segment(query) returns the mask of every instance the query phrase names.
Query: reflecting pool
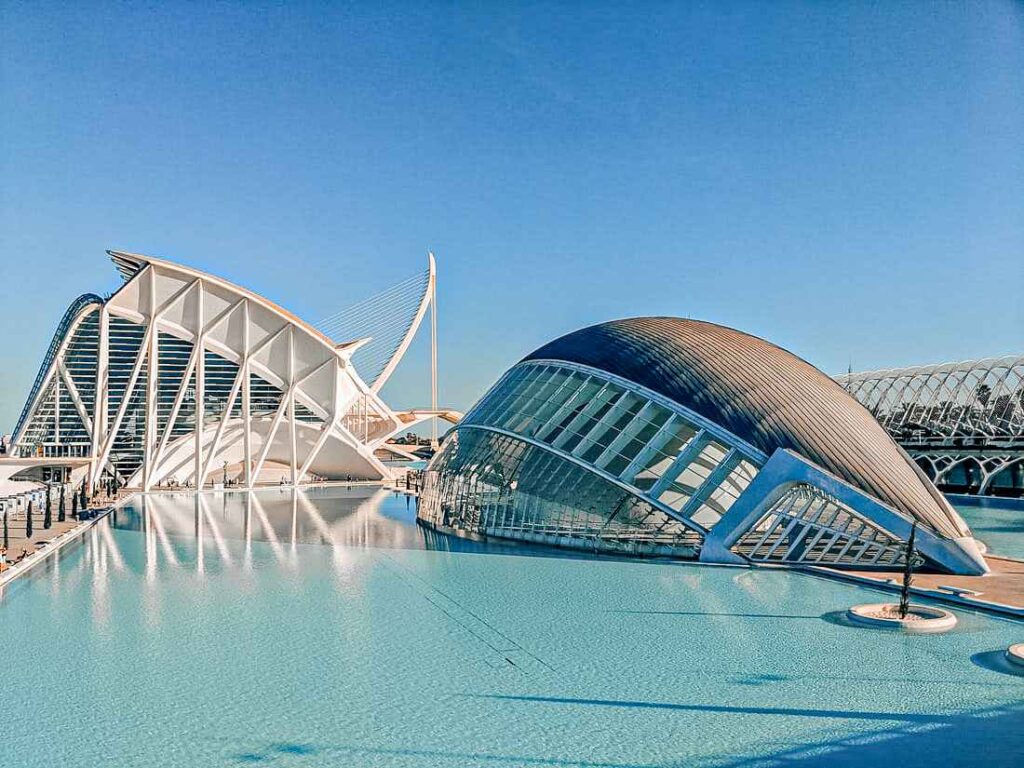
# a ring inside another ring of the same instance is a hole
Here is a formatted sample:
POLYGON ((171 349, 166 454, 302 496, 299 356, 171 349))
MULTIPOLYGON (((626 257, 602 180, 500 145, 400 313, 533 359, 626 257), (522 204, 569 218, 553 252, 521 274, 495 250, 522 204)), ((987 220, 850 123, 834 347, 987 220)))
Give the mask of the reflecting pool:
POLYGON ((957 510, 968 524, 976 537, 984 542, 991 553, 1024 560, 1024 500, 958 496, 952 500, 957 510))
POLYGON ((331 488, 298 493, 275 489, 255 494, 153 495, 113 514, 45 565, 7 587, 0 602, 4 753, 13 766, 563 766, 584 767, 975 765, 1024 765, 1024 678, 1006 673, 998 655, 1008 644, 1024 639, 1024 625, 961 611, 959 628, 947 636, 913 637, 848 627, 838 618, 849 605, 878 597, 859 587, 790 572, 555 556, 518 546, 497 547, 426 535, 405 499, 381 490, 331 488))

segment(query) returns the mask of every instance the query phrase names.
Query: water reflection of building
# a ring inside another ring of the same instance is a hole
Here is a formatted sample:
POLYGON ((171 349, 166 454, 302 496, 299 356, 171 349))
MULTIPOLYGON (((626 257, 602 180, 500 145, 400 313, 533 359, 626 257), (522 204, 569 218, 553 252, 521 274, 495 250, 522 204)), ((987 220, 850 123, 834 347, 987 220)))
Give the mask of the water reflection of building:
POLYGON ((1024 496, 1024 357, 1014 356, 929 366, 853 373, 835 378, 876 417, 879 422, 908 452, 922 469, 940 488, 951 492, 1003 496, 1024 496))

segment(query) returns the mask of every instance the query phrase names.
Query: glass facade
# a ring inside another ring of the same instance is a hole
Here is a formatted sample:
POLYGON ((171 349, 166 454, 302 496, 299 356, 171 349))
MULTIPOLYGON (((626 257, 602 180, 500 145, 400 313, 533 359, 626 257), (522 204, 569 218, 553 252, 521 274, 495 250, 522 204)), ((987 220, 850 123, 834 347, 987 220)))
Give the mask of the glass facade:
POLYGON ((629 540, 635 548, 656 548, 680 556, 694 556, 705 533, 724 515, 758 472, 759 459, 732 443, 722 431, 710 429, 680 407, 648 391, 599 371, 563 363, 530 361, 512 368, 464 419, 427 471, 420 518, 436 525, 490 535, 533 539, 537 530, 565 545, 620 547, 607 542, 629 540))
POLYGON ((702 536, 644 500, 580 466, 546 450, 507 435, 471 428, 459 431, 450 438, 439 466, 427 473, 421 498, 420 519, 440 528, 597 551, 684 557, 694 557, 699 551, 702 536))
MULTIPOLYGON (((88 457, 92 449, 91 421, 96 408, 100 330, 98 306, 84 315, 70 330, 71 336, 52 374, 15 445, 21 455, 52 457, 88 457)), ((110 460, 124 483, 138 471, 145 457, 149 363, 144 346, 148 325, 113 315, 108 318, 108 384, 106 414, 107 424, 112 427, 124 405, 120 425, 111 445, 110 460), (141 355, 142 360, 133 384, 131 376, 141 355)), ((179 438, 194 434, 197 414, 197 365, 188 372, 194 344, 159 330, 157 338, 159 362, 154 407, 157 432, 168 444, 179 438), (181 391, 181 396, 171 429, 167 428, 181 391)), ((203 356, 203 399, 202 418, 204 426, 216 425, 224 414, 239 371, 238 364, 206 349, 203 356)), ((253 372, 250 376, 250 410, 253 418, 270 418, 279 408, 284 392, 253 372)), ((320 424, 323 420, 302 403, 296 403, 296 420, 320 424)), ((242 398, 236 394, 229 417, 242 418, 242 398)))
MULTIPOLYGON (((95 410, 96 388, 96 369, 98 357, 98 310, 94 309, 80 320, 61 358, 57 374, 51 377, 42 390, 38 406, 28 420, 26 412, 26 425, 18 445, 31 448, 32 453, 46 457, 87 457, 91 451, 92 437, 86 418, 95 410)), ((51 364, 56 358, 56 346, 53 356, 48 359, 51 364)))

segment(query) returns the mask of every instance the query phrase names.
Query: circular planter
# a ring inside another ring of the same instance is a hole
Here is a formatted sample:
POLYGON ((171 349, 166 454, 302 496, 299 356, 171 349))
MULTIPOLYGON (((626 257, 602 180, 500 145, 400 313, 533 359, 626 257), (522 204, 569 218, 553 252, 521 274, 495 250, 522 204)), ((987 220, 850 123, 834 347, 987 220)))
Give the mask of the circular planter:
POLYGON ((847 617, 856 624, 878 628, 896 630, 917 634, 925 634, 945 632, 953 628, 957 622, 956 616, 951 612, 940 608, 916 604, 910 604, 906 619, 898 616, 899 606, 894 603, 858 604, 847 611, 847 617))
POLYGON ((1024 671, 1024 643, 1018 643, 1008 647, 1005 653, 1006 658, 1013 666, 1019 670, 1024 671))

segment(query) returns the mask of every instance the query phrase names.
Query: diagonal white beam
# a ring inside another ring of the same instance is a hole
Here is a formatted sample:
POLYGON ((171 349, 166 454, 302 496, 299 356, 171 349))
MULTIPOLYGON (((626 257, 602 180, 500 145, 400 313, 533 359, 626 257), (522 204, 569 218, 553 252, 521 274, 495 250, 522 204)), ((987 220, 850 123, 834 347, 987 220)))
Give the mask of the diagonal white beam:
POLYGON ((323 432, 318 439, 303 464, 298 474, 298 481, 302 481, 316 457, 319 453, 335 425, 338 419, 340 406, 340 381, 341 372, 338 365, 334 365, 332 379, 332 407, 329 419, 324 423, 323 432))
POLYGON ((220 445, 224 430, 230 418, 231 412, 237 399, 242 383, 245 368, 243 364, 238 370, 227 400, 225 407, 220 419, 212 442, 208 450, 199 482, 197 487, 202 487, 209 473, 211 465, 216 455, 220 445))
POLYGON ((63 380, 68 393, 72 400, 87 432, 92 433, 93 429, 92 421, 78 391, 77 387, 74 382, 62 359, 58 359, 59 372, 63 380))
POLYGON ((196 366, 198 355, 201 347, 194 344, 191 352, 166 425, 155 454, 154 465, 158 466, 162 459, 188 389, 188 385, 196 366))
POLYGON ((288 406, 289 399, 287 393, 283 393, 278 407, 276 411, 253 471, 250 489, 254 486, 269 452, 271 445, 288 406))
POLYGON ((151 337, 155 330, 155 325, 148 325, 127 385, 113 423, 104 441, 104 445, 96 466, 103 467, 107 463, 109 455, 137 383, 142 367, 148 356, 149 345, 151 337))
POLYGON ((243 430, 243 440, 244 480, 246 487, 251 486, 252 455, 251 420, 251 374, 250 370, 251 348, 251 337, 250 328, 251 316, 249 303, 247 300, 243 306, 243 356, 242 369, 243 373, 242 396, 243 430))

